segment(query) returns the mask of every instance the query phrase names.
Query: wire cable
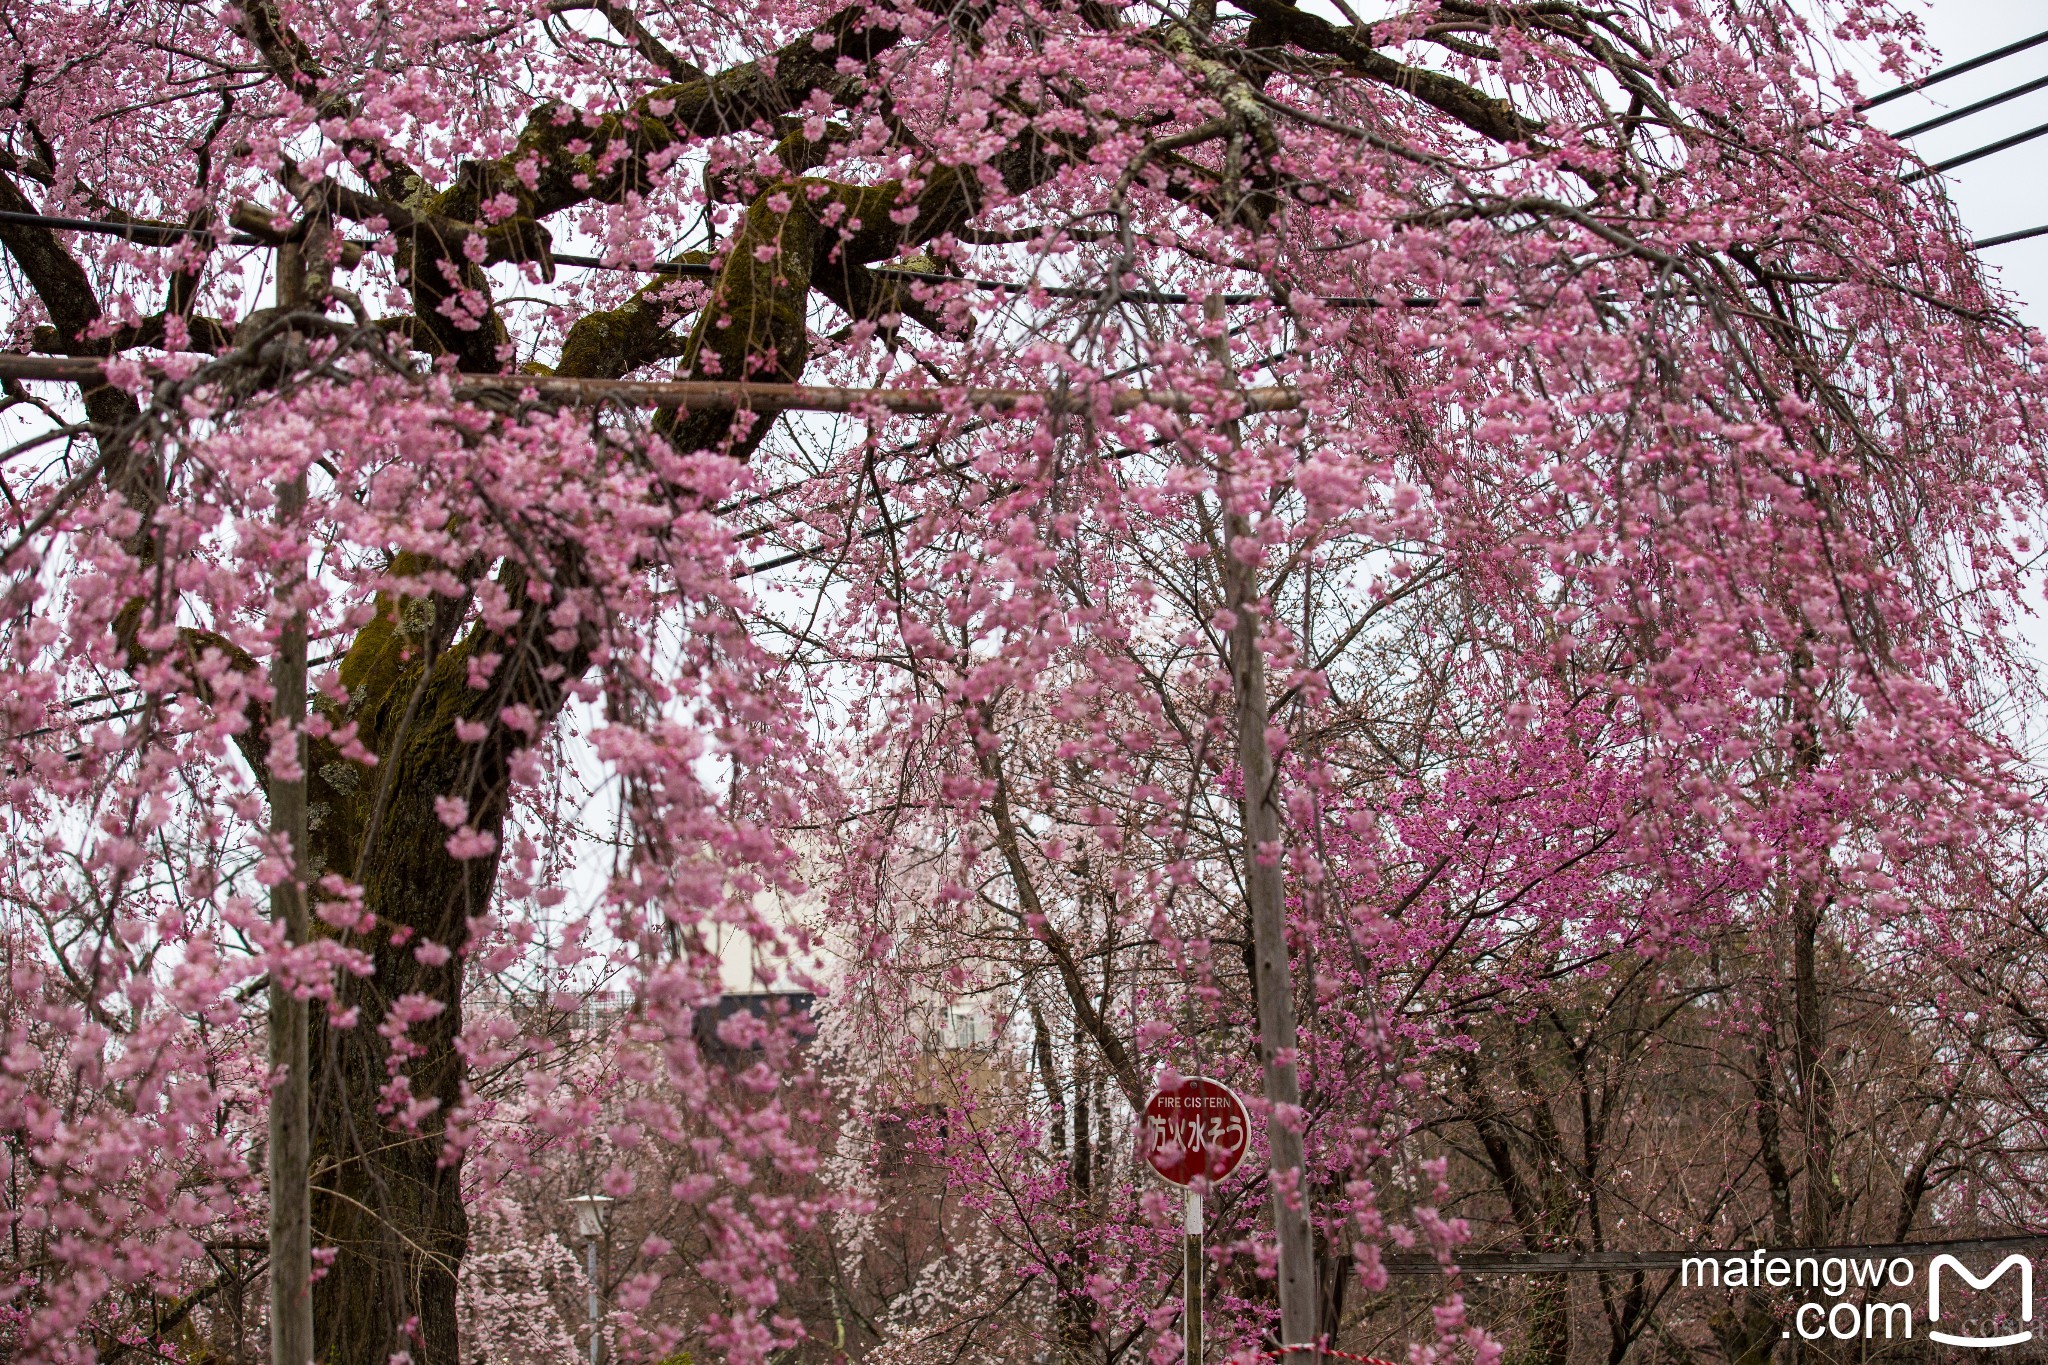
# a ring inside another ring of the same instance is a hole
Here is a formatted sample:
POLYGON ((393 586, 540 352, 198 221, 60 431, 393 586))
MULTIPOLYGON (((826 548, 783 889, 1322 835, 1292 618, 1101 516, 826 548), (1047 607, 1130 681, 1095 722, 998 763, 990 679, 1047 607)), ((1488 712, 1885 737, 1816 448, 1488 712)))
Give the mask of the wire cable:
MULTIPOLYGON (((0 222, 117 236, 140 245, 168 246, 183 238, 213 238, 212 230, 169 224, 90 219, 0 210, 0 222)), ((1104 290, 1088 286, 1045 286, 1027 282, 960 276, 883 266, 873 268, 873 273, 890 279, 936 284, 964 284, 984 291, 1085 300, 1102 299, 1104 290)), ((610 262, 598 257, 567 253, 549 253, 554 264, 582 268, 714 279, 720 268, 707 262, 658 261, 646 266, 610 262)), ((1339 309, 1427 309, 1448 304, 1468 308, 1484 307, 1486 300, 1478 295, 1451 299, 1422 295, 1388 299, 1355 295, 1315 295, 1316 302, 1339 309)), ((1921 170, 1901 179, 1906 185, 2048 133, 2048 124, 1921 170)), ((1115 295, 1116 304, 1189 305, 1198 299, 1182 291, 1122 290, 1115 295)), ((1225 305, 1244 305, 1272 301, 1273 295, 1262 292, 1230 292, 1221 297, 1225 305)), ((1972 250, 2000 245, 2042 233, 2031 231, 1972 242, 1972 250)), ((275 243, 244 233, 233 233, 224 240, 231 245, 274 247, 275 243)), ((368 251, 375 244, 351 240, 344 245, 368 251)))
POLYGON ((1975 245, 1976 249, 1981 250, 2010 243, 2048 235, 2048 224, 2002 234, 1980 240, 1975 245))
MULTIPOLYGON (((117 236, 144 245, 169 245, 184 237, 211 237, 211 230, 174 225, 87 219, 0 210, 0 222, 117 236)), ((1103 289, 1085 286, 1043 286, 1028 282, 969 277, 883 266, 874 268, 872 273, 892 279, 939 284, 965 284, 977 289, 1026 295, 1038 292, 1056 298, 1093 300, 1103 297, 1103 289)), ((611 262, 594 256, 550 252, 553 264, 593 269, 714 279, 720 267, 706 262, 660 261, 647 266, 611 262)), ((1483 306, 1485 299, 1476 296, 1447 300, 1433 296, 1412 296, 1391 300, 1349 295, 1314 296, 1325 305, 1343 308, 1431 308, 1450 302, 1463 307, 1483 306)), ((1149 290, 1122 290, 1115 296, 1118 303, 1185 305, 1199 301, 1187 293, 1149 290)), ((1227 293, 1222 301, 1233 306, 1272 300, 1270 293, 1227 293)), ((227 239, 231 245, 275 246, 273 242, 238 232, 227 239)), ((345 244, 369 251, 374 243, 352 241, 345 244)))
POLYGON ((2036 127, 1925 167, 1901 178, 1900 184, 1912 184, 1936 174, 1943 173, 2041 137, 2048 134, 2048 123, 2036 127))
POLYGON ((2048 76, 2044 76, 2027 83, 1891 134, 1895 139, 1904 140, 1960 120, 2047 86, 2048 76))
MULTIPOLYGON (((120 236, 142 245, 169 245, 182 236, 212 236, 210 230, 176 225, 86 219, 0 210, 0 222, 120 236)), ((713 278, 719 268, 703 262, 662 261, 643 267, 569 253, 549 253, 554 264, 581 268, 713 278)), ((1030 283, 948 275, 882 266, 872 272, 891 278, 934 283, 970 284, 977 288, 1028 294, 1038 287, 1030 283)), ((1338 307, 1435 307, 1445 301, 1432 296, 1413 296, 1394 301, 1347 295, 1314 296, 1321 302, 1338 307)), ((1122 301, 1138 303, 1185 304, 1197 301, 1185 293, 1127 289, 1117 296, 1122 301)), ((1102 290, 1090 287, 1044 286, 1049 297, 1099 299, 1102 290)), ((1245 304, 1271 299, 1270 293, 1233 293, 1224 295, 1225 304, 1245 304)), ((225 239, 231 245, 273 247, 274 243, 238 232, 225 239)), ((1970 160, 2014 144, 2014 139, 1965 155, 1970 160)), ((1973 242, 1972 248, 2000 245, 2012 238, 2004 237, 1973 242)), ((1481 306, 1485 300, 1475 297, 1456 300, 1461 306, 1481 306)), ((353 241, 346 244, 370 250, 374 243, 353 241)), ((1950 161, 1928 169, 1937 171, 1960 162, 1950 161)), ((2039 129, 2019 139, 2038 135, 2039 129)))
MULTIPOLYGON (((169 246, 182 239, 214 237, 211 229, 147 222, 128 222, 68 217, 0 210, 0 222, 118 236, 140 245, 169 246)), ((234 245, 270 245, 261 239, 242 233, 233 233, 225 240, 234 245)))
POLYGON ((1933 73, 1870 98, 1855 106, 1857 111, 1862 112, 1920 91, 1928 87, 2048 42, 2048 30, 1977 57, 1939 69, 1933 73))

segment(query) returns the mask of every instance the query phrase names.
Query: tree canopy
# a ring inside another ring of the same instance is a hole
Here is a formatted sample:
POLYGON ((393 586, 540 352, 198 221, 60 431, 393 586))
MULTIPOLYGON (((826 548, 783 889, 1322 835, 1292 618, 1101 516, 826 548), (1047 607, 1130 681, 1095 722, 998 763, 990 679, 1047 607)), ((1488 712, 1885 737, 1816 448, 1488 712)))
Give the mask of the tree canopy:
MULTIPOLYGON (((1253 1102, 1259 1158, 1213 1195, 1211 1354, 1365 1339, 1414 1253, 1898 1239, 1936 1223, 2037 1227, 2041 953, 2033 678, 2018 636, 2043 491, 2042 344, 1984 275, 1936 180, 1860 114, 1852 51, 1903 80, 1921 67, 1914 22, 1875 0, 1549 0, 1304 8, 1287 0, 565 0, 363 4, 20 0, 0 15, 0 244, 6 247, 0 786, 2 1341, 17 1358, 224 1360, 273 1217, 290 1072, 308 1082, 312 1349, 334 1365, 561 1357, 584 1324, 537 1325, 547 1287, 584 1273, 546 1225, 569 1193, 619 1201, 604 1260, 605 1348, 623 1358, 1175 1359, 1179 1210, 1131 1168, 1129 1116, 1161 1076, 1212 1074, 1253 1102)), ((1434 1278, 1427 1358, 1577 1360, 1586 1304, 1547 1280, 1495 1315, 1434 1278)), ((1610 1362, 1644 1341, 1753 1361, 1776 1333, 1754 1297, 1688 1319, 1640 1276, 1597 1285, 1610 1362)))

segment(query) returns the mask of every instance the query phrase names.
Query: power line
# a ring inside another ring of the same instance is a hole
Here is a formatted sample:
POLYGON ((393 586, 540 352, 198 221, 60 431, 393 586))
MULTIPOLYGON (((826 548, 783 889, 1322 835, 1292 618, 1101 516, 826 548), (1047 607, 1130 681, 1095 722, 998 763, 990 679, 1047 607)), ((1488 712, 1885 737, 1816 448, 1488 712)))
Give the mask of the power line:
MULTIPOLYGON (((0 221, 56 229, 116 235, 143 245, 168 245, 182 237, 211 237, 211 230, 166 224, 87 219, 0 210, 0 221)), ((959 276, 883 266, 872 272, 891 279, 938 284, 963 284, 981 290, 1022 295, 1038 293, 1055 298, 1098 300, 1106 295, 1101 287, 1041 285, 1018 281, 959 276)), ((555 264, 584 268, 714 279, 720 268, 707 262, 659 261, 643 266, 609 262, 597 257, 566 253, 550 253, 555 264)), ((1449 303, 1459 307, 1482 307, 1486 301, 1481 295, 1450 299, 1418 295, 1389 300, 1359 295, 1310 295, 1317 302, 1332 308, 1434 308, 1449 303)), ((1199 301, 1183 291, 1121 290, 1112 299, 1119 304, 1187 305, 1199 301)), ((2046 127, 1907 176, 1903 184, 1992 153, 2045 131, 2046 127)), ((1220 300, 1228 306, 1272 301, 1271 293, 1229 292, 1220 300)), ((2029 231, 1972 242, 1973 251, 2043 234, 2029 231)), ((275 243, 239 232, 226 239, 231 244, 270 247, 275 243)), ((368 251, 373 243, 349 242, 349 246, 368 251)))
MULTIPOLYGON (((873 267, 871 273, 892 279, 939 284, 965 285, 984 291, 1024 294, 1040 293, 1053 298, 1097 300, 1106 292, 1095 286, 1044 286, 1035 283, 953 275, 888 266, 873 267)), ((596 257, 550 253, 554 263, 596 269, 714 278, 720 268, 708 263, 672 261, 643 266, 608 262, 596 257)), ((1315 295, 1315 300, 1329 306, 1359 308, 1394 307, 1436 307, 1446 301, 1432 296, 1412 296, 1393 301, 1353 295, 1315 295)), ((1117 291, 1114 301, 1144 304, 1184 305, 1201 301, 1183 292, 1136 289, 1117 291)), ((1226 293, 1220 297, 1227 306, 1271 301, 1271 293, 1226 293)), ((1462 306, 1481 306, 1483 298, 1471 297, 1453 301, 1462 306)))
MULTIPOLYGON (((99 220, 0 210, 0 221, 55 229, 114 235, 142 245, 170 245, 183 238, 212 238, 211 230, 165 224, 99 220)), ((1042 293, 1048 297, 1093 300, 1104 297, 1105 290, 1091 286, 1046 286, 1028 282, 960 276, 886 266, 874 268, 872 273, 893 279, 940 284, 966 285, 980 290, 1021 294, 1042 293)), ((642 266, 578 254, 550 252, 550 259, 558 265, 604 270, 715 279, 721 268, 708 262, 660 261, 642 266)), ((1355 295, 1312 296, 1327 306, 1346 308, 1424 308, 1442 306, 1447 300, 1433 296, 1410 296, 1392 300, 1355 295)), ((1200 301, 1196 297, 1180 291, 1120 290, 1113 300, 1121 303, 1183 305, 1200 301)), ((1270 293, 1224 293, 1221 301, 1231 306, 1272 300, 1270 293)), ((275 242, 238 232, 225 239, 229 244, 271 247, 275 242)), ((1483 306, 1485 299, 1475 296, 1448 301, 1464 307, 1483 306)), ((369 251, 374 243, 351 241, 347 245, 369 251)))
POLYGON ((2048 235, 2048 224, 2002 234, 1981 240, 1975 245, 1979 250, 2042 236, 2048 235))
MULTIPOLYGON (((617 402, 635 406, 746 410, 759 408, 844 413, 871 407, 912 415, 939 415, 960 407, 1006 413, 1034 407, 1053 412, 1082 412, 1095 406, 1089 393, 997 388, 864 388, 711 380, 666 381, 523 375, 464 375, 451 380, 452 395, 462 399, 519 397, 529 392, 539 400, 586 405, 617 402)), ((105 377, 99 358, 59 357, 0 354, 0 379, 54 380, 90 384, 105 377)), ((1195 393, 1171 389, 1120 388, 1106 395, 1109 410, 1122 414, 1147 406, 1186 413, 1198 406, 1195 393)), ((1239 391, 1232 396, 1246 413, 1274 412, 1299 407, 1303 396, 1292 386, 1274 386, 1239 391)))
MULTIPOLYGON (((0 222, 116 236, 142 246, 170 246, 181 240, 197 239, 216 240, 212 229, 144 221, 94 219, 26 212, 0 210, 0 222)), ((716 268, 707 264, 667 260, 643 267, 610 264, 597 257, 565 253, 552 254, 553 262, 577 267, 642 271, 648 273, 709 277, 716 274, 716 268)), ((229 245, 274 247, 276 242, 240 231, 219 239, 229 245)), ((355 241, 346 244, 368 251, 375 243, 355 241)))
MULTIPOLYGON (((88 219, 0 210, 0 222, 120 236, 141 245, 169 245, 181 237, 212 237, 211 230, 166 224, 88 219)), ((1055 298, 1098 299, 1104 295, 1100 288, 1076 286, 1042 286, 1016 281, 958 276, 880 266, 872 272, 890 278, 933 283, 965 284, 981 290, 1022 294, 1038 292, 1055 298)), ((567 253, 550 253, 555 264, 575 267, 714 279, 719 268, 705 262, 659 261, 646 266, 608 262, 601 258, 567 253)), ((1424 308, 1441 306, 1446 300, 1433 296, 1409 296, 1393 301, 1353 295, 1313 295, 1317 302, 1336 308, 1424 308)), ((2047 133, 2047 125, 1904 176, 1902 183, 1912 183, 1927 176, 1984 157, 2047 133)), ((1183 305, 1198 301, 1184 292, 1129 290, 1118 292, 1115 301, 1142 304, 1183 305)), ((1971 250, 1981 250, 2048 234, 2048 225, 1972 241, 1971 250)), ((1271 301, 1270 293, 1232 293, 1221 296, 1226 306, 1271 301)), ((227 237, 228 244, 271 247, 276 244, 241 232, 227 237)), ((1461 307, 1483 307, 1483 297, 1472 296, 1450 301, 1461 307)), ((2003 99, 2047 83, 2047 79, 1997 98, 2003 99)), ((368 250, 372 243, 349 243, 368 250)))
MULTIPOLYGON (((0 222, 118 236, 139 245, 170 246, 181 240, 196 238, 213 239, 212 229, 148 222, 89 219, 0 210, 0 222)), ((272 245, 264 240, 245 233, 233 233, 226 240, 231 245, 272 245)))
MULTIPOLYGON (((965 284, 981 290, 1021 294, 1043 293, 1049 297, 1096 300, 1105 296, 1103 288, 1084 286, 1043 286, 1031 283, 948 275, 880 266, 873 272, 890 278, 937 283, 965 284)), ((1470 296, 1450 300, 1433 296, 1407 296, 1393 301, 1356 295, 1311 295, 1317 302, 1337 308, 1429 308, 1451 303, 1461 307, 1480 307, 1486 302, 1482 296, 1470 296)), ((1119 290, 1113 301, 1146 304, 1186 305, 1200 299, 1182 292, 1143 290, 1119 290)), ((1226 306, 1273 301, 1271 293, 1225 293, 1219 297, 1226 306)))
MULTIPOLYGON (((117 236, 142 245, 170 245, 180 238, 211 237, 211 230, 174 225, 86 219, 0 210, 0 221, 117 236)), ((885 266, 873 268, 875 274, 908 281, 967 285, 981 290, 1022 294, 1042 293, 1050 297, 1093 300, 1104 296, 1102 288, 1082 286, 1043 286, 1026 282, 958 276, 885 266)), ((550 252, 550 259, 558 265, 604 270, 715 279, 720 267, 706 262, 660 261, 645 266, 612 262, 593 256, 550 252)), ((1419 308, 1440 306, 1445 300, 1431 296, 1412 296, 1394 300, 1348 295, 1313 296, 1328 306, 1363 308, 1396 307, 1419 308)), ((1199 301, 1187 293, 1149 290, 1122 290, 1115 295, 1116 302, 1159 304, 1189 304, 1199 301)), ((1229 293, 1221 296, 1225 304, 1245 304, 1271 300, 1268 293, 1229 293)), ((275 246, 271 241, 238 232, 226 240, 233 245, 275 246)), ((1483 305, 1483 298, 1471 297, 1450 301, 1467 307, 1483 305)), ((370 250, 372 243, 351 242, 352 246, 370 250)))
POLYGON ((1912 184, 1929 177, 1976 161, 2048 134, 2048 123, 2036 127, 1925 167, 1901 178, 1901 184, 1912 184))
POLYGON ((2048 75, 2034 80, 1891 134, 1896 139, 1904 140, 1949 124, 2048 86, 2048 75))
POLYGON ((1882 93, 1858 104, 1854 107, 1860 112, 1882 105, 2039 45, 2048 41, 2048 30, 1980 56, 1939 69, 1929 75, 1882 93))

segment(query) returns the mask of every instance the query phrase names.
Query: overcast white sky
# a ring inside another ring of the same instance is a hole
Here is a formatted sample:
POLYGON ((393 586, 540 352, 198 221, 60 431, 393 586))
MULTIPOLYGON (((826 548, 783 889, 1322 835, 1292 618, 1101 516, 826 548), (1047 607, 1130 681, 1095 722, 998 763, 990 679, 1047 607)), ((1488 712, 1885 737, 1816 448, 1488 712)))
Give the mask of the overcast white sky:
MULTIPOLYGON (((1949 173, 1947 179, 1967 225, 1980 238, 2048 223, 2048 135, 1949 173)), ((2048 0, 1922 0, 1929 36, 1946 62, 1963 61, 2048 29, 2048 0)), ((1872 119, 1891 129, 1904 129, 1939 114, 2048 75, 2048 43, 1940 84, 1923 95, 1899 100, 1872 111, 1872 119)), ((2048 123, 2048 85, 2012 101, 1915 138, 1914 146, 1931 161, 1937 161, 2048 123)), ((2037 326, 2048 327, 2048 236, 1987 250, 1983 259, 2022 300, 2028 319, 2037 326)), ((1889 82, 1866 77, 1865 88, 1874 92, 1889 82)))
MULTIPOLYGON (((1966 225, 1979 238, 2048 224, 2048 135, 1948 173, 1947 180, 1966 225)), ((1930 39, 1939 50, 1943 64, 1966 60, 2048 30, 2048 0, 1920 0, 1930 39)), ((1939 84, 1925 94, 1901 99, 1872 111, 1873 119, 1896 131, 2048 75, 2048 43, 1939 84)), ((1930 161, 1942 160, 2048 123, 2048 85, 2009 102, 1913 139, 1916 149, 1930 161)), ((1985 250, 1982 259, 2021 301, 2023 315, 2036 326, 2048 329, 2048 236, 1985 250)), ((2048 659, 2048 621, 2037 615, 2022 621, 2021 632, 2036 659, 2048 659)), ((1866 77, 1864 87, 1874 93, 1890 83, 1866 77)))

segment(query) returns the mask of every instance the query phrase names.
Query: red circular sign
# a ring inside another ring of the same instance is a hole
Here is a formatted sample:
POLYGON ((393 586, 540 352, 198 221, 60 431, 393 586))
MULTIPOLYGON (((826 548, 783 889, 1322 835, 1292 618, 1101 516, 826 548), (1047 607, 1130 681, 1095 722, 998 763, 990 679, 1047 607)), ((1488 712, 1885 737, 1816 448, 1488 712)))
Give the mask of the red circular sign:
POLYGON ((1187 1186, 1200 1176, 1216 1182, 1229 1175, 1242 1160, 1249 1146, 1250 1120, 1243 1102, 1225 1085, 1205 1078, 1191 1077, 1155 1092, 1145 1103, 1139 1134, 1140 1151, 1153 1170, 1172 1184, 1187 1186))

